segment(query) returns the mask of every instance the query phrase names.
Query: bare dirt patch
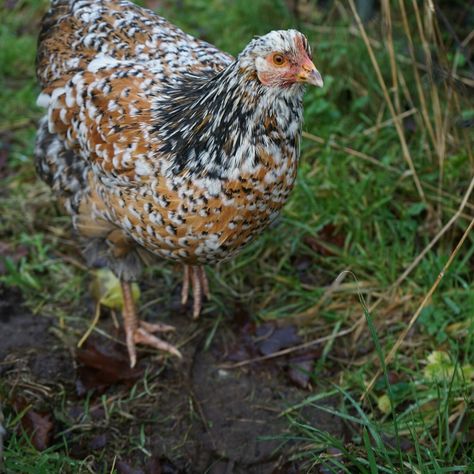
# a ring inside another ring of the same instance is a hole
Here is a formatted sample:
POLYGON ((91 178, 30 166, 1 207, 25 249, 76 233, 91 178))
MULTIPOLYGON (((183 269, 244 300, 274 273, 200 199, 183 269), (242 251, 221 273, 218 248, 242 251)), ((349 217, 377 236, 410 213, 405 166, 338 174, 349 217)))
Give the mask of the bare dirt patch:
MULTIPOLYGON (((62 437, 66 437, 70 456, 81 459, 94 454, 97 473, 114 462, 119 473, 266 473, 289 472, 288 457, 296 446, 285 440, 288 430, 288 422, 281 412, 308 396, 308 392, 293 385, 287 373, 287 362, 280 360, 250 364, 244 368, 229 369, 229 361, 239 354, 248 357, 249 346, 242 348, 242 332, 232 320, 220 324, 210 345, 207 340, 214 320, 210 316, 194 324, 182 311, 172 319, 181 337, 189 340, 183 347, 184 361, 180 363, 157 355, 147 356, 143 353, 136 371, 128 369, 123 346, 100 336, 93 335, 81 351, 73 350, 51 332, 55 320, 38 315, 33 315, 22 306, 18 294, 4 289, 0 306, 0 376, 3 380, 2 389, 7 399, 6 411, 13 413, 21 399, 52 420, 51 444, 58 443, 62 437)), ((316 408, 306 407, 304 417, 316 426, 333 433, 340 433, 342 428, 337 420, 316 408)), ((113 334, 113 326, 110 320, 101 321, 101 327, 113 334)), ((244 339, 248 342, 253 336, 247 327, 244 339)))

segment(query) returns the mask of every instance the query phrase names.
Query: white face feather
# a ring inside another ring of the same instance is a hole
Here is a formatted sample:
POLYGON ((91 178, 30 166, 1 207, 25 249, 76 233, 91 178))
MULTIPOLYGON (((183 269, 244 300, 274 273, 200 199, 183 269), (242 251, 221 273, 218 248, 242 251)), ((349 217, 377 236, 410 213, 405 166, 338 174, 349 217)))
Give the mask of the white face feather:
POLYGON ((257 71, 263 66, 263 61, 269 54, 277 52, 293 56, 297 56, 301 54, 301 46, 305 49, 308 56, 311 57, 311 49, 305 36, 297 30, 292 29, 288 30, 278 30, 272 31, 264 36, 258 37, 251 41, 238 57, 239 61, 243 62, 250 66, 254 66, 257 71))
POLYGON ((307 40, 305 36, 296 30, 278 30, 273 31, 262 37, 258 37, 251 41, 238 57, 238 62, 244 70, 256 72, 259 81, 265 86, 278 88, 282 89, 294 86, 297 82, 301 82, 300 74, 303 68, 314 67, 311 61, 311 51, 307 40))
POLYGON ((260 37, 258 37, 251 41, 239 56, 239 58, 251 54, 249 55, 264 57, 273 52, 285 52, 298 54, 297 43, 299 39, 303 40, 307 49, 309 54, 311 54, 307 41, 303 34, 296 30, 291 29, 289 30, 278 30, 272 31, 265 35, 260 37))

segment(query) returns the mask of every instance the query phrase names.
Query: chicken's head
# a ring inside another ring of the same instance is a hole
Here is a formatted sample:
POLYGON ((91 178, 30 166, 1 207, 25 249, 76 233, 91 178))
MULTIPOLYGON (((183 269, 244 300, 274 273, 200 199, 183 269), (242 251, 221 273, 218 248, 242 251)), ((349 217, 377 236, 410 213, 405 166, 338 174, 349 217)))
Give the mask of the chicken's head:
POLYGON ((297 30, 279 30, 271 32, 264 36, 254 39, 241 54, 239 58, 249 67, 253 67, 257 77, 261 84, 271 87, 282 87, 286 88, 299 83, 308 83, 319 87, 323 87, 323 80, 312 60, 311 49, 305 36, 297 30))

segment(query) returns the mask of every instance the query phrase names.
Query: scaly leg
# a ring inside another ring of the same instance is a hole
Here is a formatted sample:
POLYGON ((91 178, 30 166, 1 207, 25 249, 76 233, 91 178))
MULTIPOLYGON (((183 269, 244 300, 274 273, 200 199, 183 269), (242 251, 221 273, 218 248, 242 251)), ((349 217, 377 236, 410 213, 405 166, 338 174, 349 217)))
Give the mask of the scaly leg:
POLYGON ((129 354, 131 368, 136 365, 136 344, 141 343, 169 353, 178 357, 182 358, 180 351, 174 346, 156 337, 151 333, 158 332, 167 332, 174 331, 174 327, 161 323, 150 323, 139 320, 132 294, 130 282, 121 281, 121 286, 123 298, 123 315, 127 349, 129 354))
POLYGON ((183 283, 181 295, 181 301, 184 306, 187 303, 188 299, 190 283, 191 284, 193 295, 193 319, 197 319, 199 317, 202 306, 203 293, 206 297, 206 299, 210 299, 209 283, 208 282, 204 267, 200 266, 196 266, 184 265, 183 283))

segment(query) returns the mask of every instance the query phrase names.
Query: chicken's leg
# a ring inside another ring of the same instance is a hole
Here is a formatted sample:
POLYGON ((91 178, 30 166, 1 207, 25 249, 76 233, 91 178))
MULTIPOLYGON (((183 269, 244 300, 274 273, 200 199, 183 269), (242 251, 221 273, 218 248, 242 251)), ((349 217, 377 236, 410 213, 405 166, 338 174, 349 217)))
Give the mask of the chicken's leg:
POLYGON ((136 365, 136 349, 135 345, 139 343, 144 344, 169 353, 181 358, 182 356, 179 350, 174 346, 156 337, 151 333, 158 332, 165 332, 174 331, 174 327, 161 323, 149 323, 139 320, 132 294, 130 282, 121 281, 121 286, 123 298, 123 315, 127 349, 129 354, 131 368, 136 365))
POLYGON ((210 296, 209 286, 204 267, 198 266, 184 265, 183 285, 182 288, 181 301, 184 306, 187 303, 189 294, 189 288, 191 283, 193 295, 193 319, 197 319, 199 317, 202 306, 203 293, 208 300, 210 296))

